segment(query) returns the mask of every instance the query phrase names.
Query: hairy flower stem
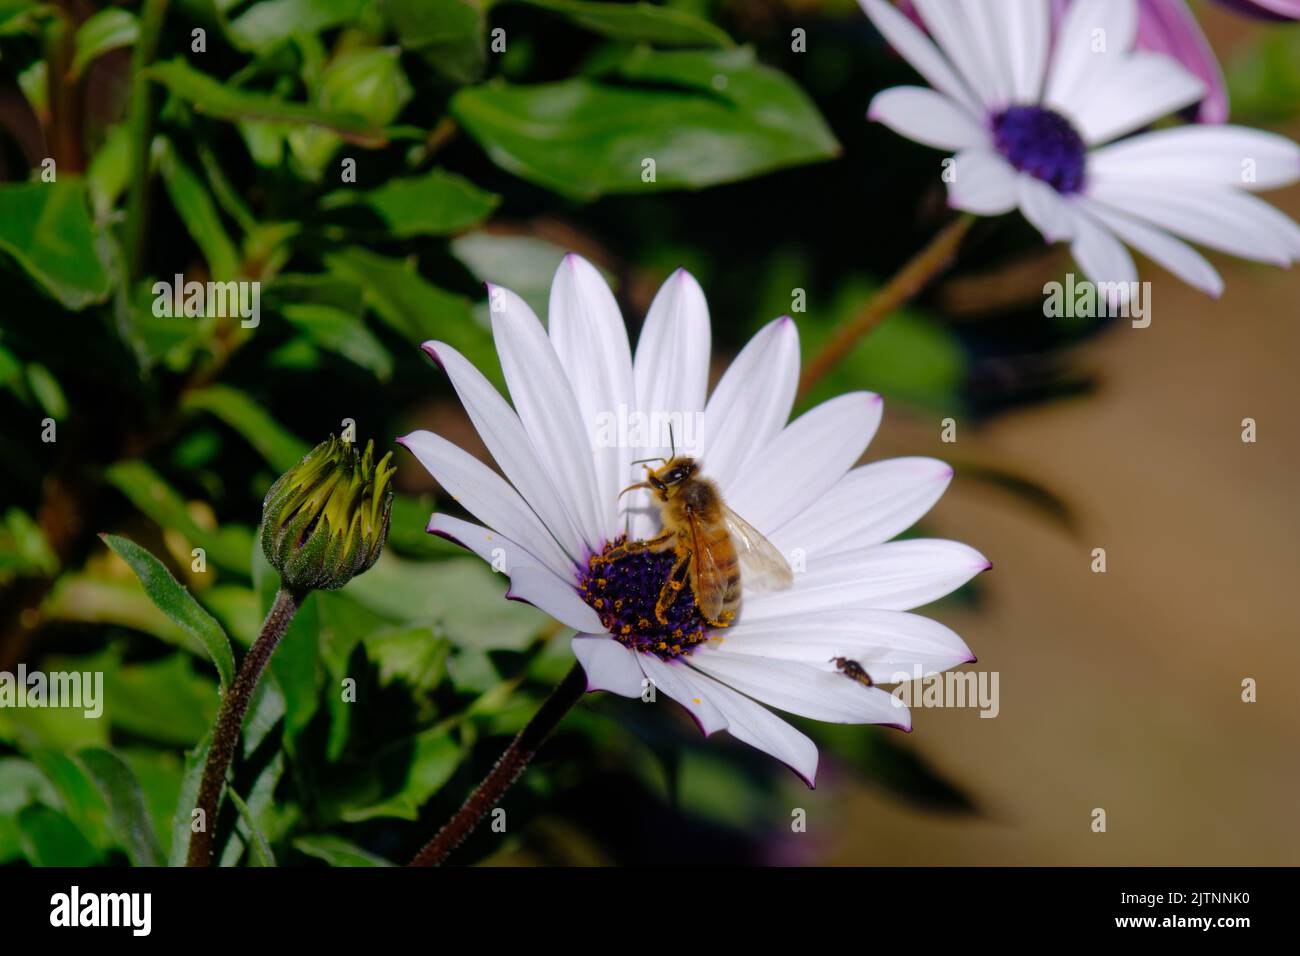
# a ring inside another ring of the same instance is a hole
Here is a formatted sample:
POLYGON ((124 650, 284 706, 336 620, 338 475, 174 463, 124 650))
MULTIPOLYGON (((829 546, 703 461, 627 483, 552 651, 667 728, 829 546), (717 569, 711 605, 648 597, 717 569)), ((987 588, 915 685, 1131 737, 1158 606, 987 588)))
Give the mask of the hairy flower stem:
POLYGON ((969 214, 963 214, 940 232, 880 289, 855 317, 838 328, 827 343, 807 363, 801 377, 798 393, 800 399, 832 369, 849 355, 860 339, 898 308, 912 299, 924 286, 948 267, 975 218, 969 214))
POLYGON ((237 746, 248 707, 263 671, 306 595, 282 588, 278 593, 259 636, 245 657, 235 680, 224 697, 213 733, 212 740, 200 785, 196 807, 201 813, 202 829, 192 833, 188 850, 187 867, 210 866, 218 807, 226 776, 237 746))
POLYGON ((480 821, 501 799, 510 786, 518 779, 538 750, 568 711, 579 701, 587 689, 587 680, 581 665, 576 663, 525 727, 518 734, 490 772, 473 792, 460 809, 419 852, 408 866, 439 866, 450 853, 466 839, 480 821))

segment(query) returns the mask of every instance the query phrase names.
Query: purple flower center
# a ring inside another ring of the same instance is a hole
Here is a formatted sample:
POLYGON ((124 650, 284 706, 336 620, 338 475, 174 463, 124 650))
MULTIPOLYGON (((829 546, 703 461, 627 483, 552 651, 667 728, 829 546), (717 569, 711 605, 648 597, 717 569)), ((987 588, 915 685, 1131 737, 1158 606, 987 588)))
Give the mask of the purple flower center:
POLYGON ((597 613, 607 631, 619 642, 634 650, 654 654, 665 661, 688 654, 709 638, 710 627, 700 614, 687 582, 664 612, 666 623, 656 617, 656 604, 675 563, 673 550, 657 553, 645 551, 608 560, 602 557, 623 542, 621 538, 606 546, 602 555, 593 557, 578 587, 582 597, 597 613))
POLYGON ((1081 136, 1066 118, 1051 110, 1035 106, 1013 106, 993 117, 993 132, 997 149, 1014 167, 1047 183, 1061 194, 1077 193, 1083 186, 1086 161, 1086 146, 1081 136))

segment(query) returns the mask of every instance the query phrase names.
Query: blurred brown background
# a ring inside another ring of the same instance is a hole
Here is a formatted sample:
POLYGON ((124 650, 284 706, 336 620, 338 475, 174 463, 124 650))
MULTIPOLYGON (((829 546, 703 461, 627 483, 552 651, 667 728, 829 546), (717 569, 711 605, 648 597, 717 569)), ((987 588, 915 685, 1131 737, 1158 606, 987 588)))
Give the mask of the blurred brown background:
MULTIPOLYGON (((957 481, 931 516, 930 531, 974 544, 992 559, 980 609, 939 615, 980 655, 974 668, 1000 671, 1001 714, 982 720, 976 710, 917 710, 908 744, 966 789, 981 808, 978 817, 952 817, 916 810, 848 780, 808 799, 835 817, 822 820, 828 862, 843 864, 1300 864, 1300 707, 1292 686, 1300 669, 1300 533, 1297 357, 1300 353, 1300 275, 1212 255, 1228 286, 1219 302, 1205 297, 1146 262, 1141 277, 1152 282, 1153 322, 1146 330, 1121 324, 1078 356, 1101 382, 1094 396, 1009 413, 979 430, 960 430, 956 446, 940 443, 938 422, 887 419, 872 458, 906 447, 910 452, 997 462, 1030 473, 1066 498, 1080 518, 1075 538, 986 487, 957 481), (1091 573, 1091 551, 1106 548, 1108 573, 1091 573), (1258 443, 1243 444, 1241 420, 1258 422, 1258 443), (1258 702, 1242 703, 1242 679, 1257 680, 1258 702), (1092 810, 1107 813, 1107 833, 1092 833, 1092 810)), ((1259 27, 1204 4, 1198 10, 1222 60, 1259 27)), ((1300 187, 1267 196, 1293 218, 1300 218, 1300 187)))

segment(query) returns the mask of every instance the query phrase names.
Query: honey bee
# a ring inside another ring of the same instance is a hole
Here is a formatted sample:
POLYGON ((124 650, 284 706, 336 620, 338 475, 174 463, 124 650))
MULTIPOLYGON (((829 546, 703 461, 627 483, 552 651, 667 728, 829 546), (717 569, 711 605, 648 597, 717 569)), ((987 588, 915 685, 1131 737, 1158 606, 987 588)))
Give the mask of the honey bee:
POLYGON ((831 658, 830 661, 836 664, 837 669, 847 677, 867 687, 874 686, 871 678, 861 664, 854 660, 841 656, 831 658))
POLYGON ((603 558, 607 561, 642 551, 661 552, 673 549, 677 558, 657 600, 655 614, 661 624, 667 624, 666 614, 688 581, 701 616, 711 625, 724 628, 734 622, 742 597, 742 568, 745 588, 782 589, 792 586, 794 573, 782 555, 763 535, 727 507, 715 482, 701 475, 698 460, 674 454, 655 470, 646 465, 646 480, 627 487, 619 496, 637 488, 651 489, 660 510, 663 529, 659 535, 648 540, 628 542, 608 551, 603 558))

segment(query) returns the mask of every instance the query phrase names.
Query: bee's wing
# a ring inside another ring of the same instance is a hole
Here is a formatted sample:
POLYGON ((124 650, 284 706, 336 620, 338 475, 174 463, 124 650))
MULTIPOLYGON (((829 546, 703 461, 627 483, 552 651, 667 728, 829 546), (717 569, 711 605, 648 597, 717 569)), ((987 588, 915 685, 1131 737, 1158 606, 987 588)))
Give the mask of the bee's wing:
POLYGON ((692 515, 688 518, 692 537, 692 555, 691 564, 692 586, 701 613, 708 621, 716 620, 722 611, 725 595, 726 582, 708 545, 708 535, 703 532, 696 517, 692 515))
POLYGON ((742 570, 742 584, 746 590, 781 590, 791 587, 793 583, 793 573, 788 563, 778 549, 751 525, 724 504, 723 511, 726 526, 736 547, 742 570))

